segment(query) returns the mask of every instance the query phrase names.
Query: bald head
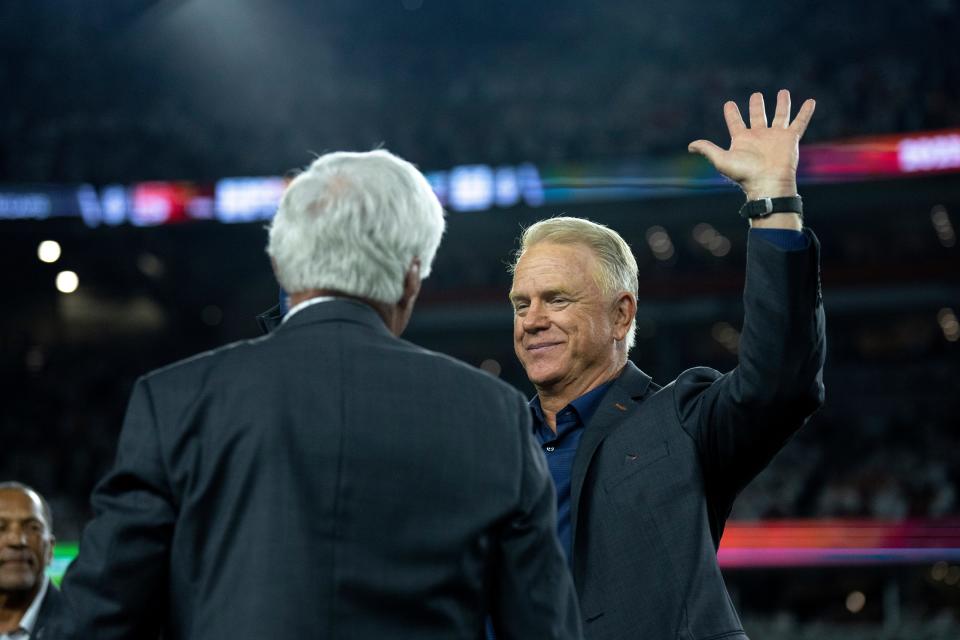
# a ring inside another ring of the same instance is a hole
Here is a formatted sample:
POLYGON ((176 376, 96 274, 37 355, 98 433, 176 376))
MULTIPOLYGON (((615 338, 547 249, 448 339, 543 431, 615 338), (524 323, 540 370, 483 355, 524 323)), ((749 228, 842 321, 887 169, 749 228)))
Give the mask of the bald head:
POLYGON ((0 482, 0 595, 24 596, 24 600, 31 600, 42 584, 44 572, 52 559, 54 537, 52 533, 50 509, 43 497, 30 487, 16 482, 0 482))

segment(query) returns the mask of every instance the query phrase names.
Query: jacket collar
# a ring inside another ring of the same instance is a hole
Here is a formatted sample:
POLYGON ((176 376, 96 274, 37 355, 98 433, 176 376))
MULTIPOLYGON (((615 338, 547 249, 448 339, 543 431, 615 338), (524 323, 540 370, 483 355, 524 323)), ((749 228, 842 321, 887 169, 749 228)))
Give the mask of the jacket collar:
POLYGON ((277 304, 269 309, 257 315, 256 318, 258 324, 264 334, 268 334, 281 324, 283 316, 281 308, 281 305, 277 304))
POLYGON ((326 322, 350 322, 367 326, 386 335, 391 335, 382 318, 371 306, 355 300, 340 298, 312 305, 301 310, 271 330, 273 334, 284 334, 296 328, 310 324, 326 322))
POLYGON ((29 637, 36 640, 43 640, 46 634, 46 627, 51 620, 58 616, 62 605, 62 596, 57 588, 51 581, 48 585, 37 614, 32 631, 29 637))
POLYGON ((648 396, 651 391, 651 378, 629 360, 618 377, 602 399, 591 420, 587 423, 575 456, 571 476, 571 515, 572 537, 571 549, 575 559, 579 504, 585 479, 595 453, 602 441, 634 411, 642 400, 648 396))

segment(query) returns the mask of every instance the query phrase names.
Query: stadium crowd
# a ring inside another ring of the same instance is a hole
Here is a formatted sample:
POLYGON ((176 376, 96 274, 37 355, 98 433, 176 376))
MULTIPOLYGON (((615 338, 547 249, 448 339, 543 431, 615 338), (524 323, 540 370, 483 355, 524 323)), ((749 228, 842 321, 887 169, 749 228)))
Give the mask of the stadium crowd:
POLYGON ((960 26, 956 6, 945 1, 907 5, 887 0, 872 8, 868 21, 855 3, 802 4, 760 11, 745 1, 705 8, 701 3, 613 3, 546 13, 531 9, 499 12, 451 27, 444 12, 384 12, 380 29, 356 29, 364 8, 329 10, 315 45, 304 45, 304 57, 315 55, 323 41, 354 41, 350 55, 323 50, 330 62, 305 79, 272 70, 260 90, 251 89, 243 71, 192 60, 194 76, 159 68, 144 72, 149 49, 138 49, 147 26, 111 5, 87 8, 65 28, 57 8, 9 7, 5 41, 15 50, 25 50, 38 39, 43 42, 18 64, 0 64, 0 78, 10 90, 0 120, 0 173, 4 180, 111 183, 151 179, 211 179, 232 175, 272 175, 281 167, 301 166, 305 153, 344 148, 365 149, 381 144, 431 170, 462 164, 577 161, 680 153, 693 138, 723 139, 725 132, 713 106, 758 87, 772 94, 781 85, 789 85, 797 96, 815 96, 822 106, 806 142, 950 127, 960 121, 960 56, 951 41, 960 26), (803 42, 804 47, 765 47, 762 57, 747 54, 742 42, 724 42, 723 34, 771 42, 803 42), (421 37, 431 37, 430 56, 412 45, 421 37))

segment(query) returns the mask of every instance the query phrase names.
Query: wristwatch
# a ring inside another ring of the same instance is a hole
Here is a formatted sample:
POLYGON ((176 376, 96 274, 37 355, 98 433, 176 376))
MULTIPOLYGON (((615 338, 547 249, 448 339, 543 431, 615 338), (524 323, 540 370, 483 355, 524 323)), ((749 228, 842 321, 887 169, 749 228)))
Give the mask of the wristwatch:
POLYGON ((764 218, 774 213, 787 212, 793 212, 802 216, 803 210, 801 197, 798 195, 789 197, 769 197, 747 201, 741 208, 739 212, 742 217, 747 219, 764 218))

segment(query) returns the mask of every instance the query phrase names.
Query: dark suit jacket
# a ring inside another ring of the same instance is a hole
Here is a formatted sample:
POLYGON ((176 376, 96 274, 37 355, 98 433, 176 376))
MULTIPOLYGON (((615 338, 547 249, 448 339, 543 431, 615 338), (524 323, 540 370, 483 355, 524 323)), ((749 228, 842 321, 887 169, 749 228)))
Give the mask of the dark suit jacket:
POLYGON ((602 399, 601 405, 585 429, 574 462, 572 476, 573 568, 584 620, 584 636, 594 640, 698 640, 746 637, 717 565, 716 551, 735 496, 769 461, 823 400, 822 370, 825 350, 824 320, 819 285, 819 248, 813 233, 807 232, 812 241, 808 251, 785 252, 764 241, 750 242, 744 299, 745 317, 739 349, 739 367, 725 374, 706 368, 689 369, 663 389, 630 363, 602 399))
POLYGON ((54 637, 48 633, 48 626, 50 622, 60 615, 62 604, 62 595, 55 585, 51 581, 40 607, 31 636, 31 640, 50 640, 54 637))
POLYGON ((116 464, 92 495, 96 516, 83 533, 79 555, 66 574, 63 591, 69 610, 67 636, 84 640, 155 637, 160 627, 169 639, 315 638, 482 638, 484 613, 491 612, 502 638, 579 638, 579 620, 574 588, 555 534, 555 498, 544 458, 531 437, 529 410, 521 395, 504 383, 469 366, 393 337, 370 306, 342 299, 305 308, 267 336, 210 352, 144 376, 134 389, 120 439, 116 464))

